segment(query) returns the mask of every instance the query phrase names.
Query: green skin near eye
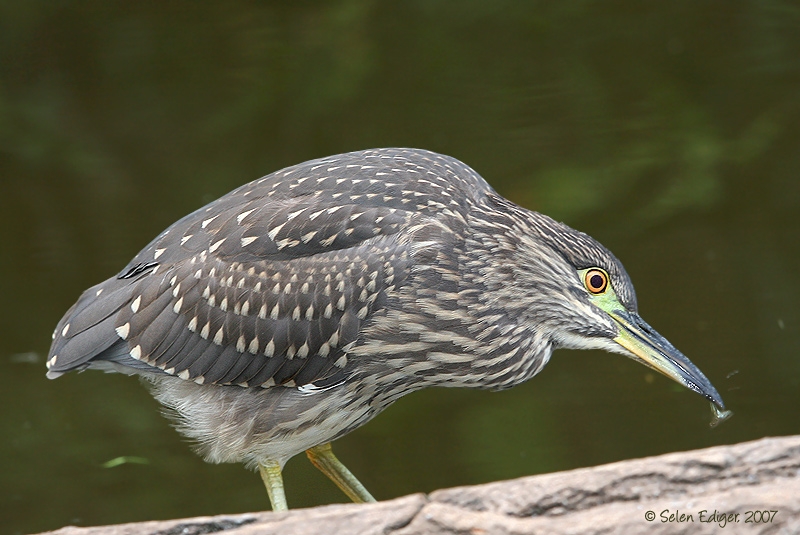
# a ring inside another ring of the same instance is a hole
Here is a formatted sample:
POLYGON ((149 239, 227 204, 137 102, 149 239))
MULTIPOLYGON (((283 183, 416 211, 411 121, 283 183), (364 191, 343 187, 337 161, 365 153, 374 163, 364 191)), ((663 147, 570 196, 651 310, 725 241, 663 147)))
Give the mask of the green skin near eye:
MULTIPOLYGON (((700 381, 708 381, 699 370, 681 353, 646 323, 634 312, 627 311, 618 298, 605 271, 599 268, 588 268, 577 272, 589 293, 590 301, 607 314, 617 324, 618 334, 613 340, 626 351, 620 351, 629 356, 681 384, 702 394, 696 385, 700 381)), ((714 427, 734 414, 718 406, 712 401, 713 419, 710 426, 714 427)))

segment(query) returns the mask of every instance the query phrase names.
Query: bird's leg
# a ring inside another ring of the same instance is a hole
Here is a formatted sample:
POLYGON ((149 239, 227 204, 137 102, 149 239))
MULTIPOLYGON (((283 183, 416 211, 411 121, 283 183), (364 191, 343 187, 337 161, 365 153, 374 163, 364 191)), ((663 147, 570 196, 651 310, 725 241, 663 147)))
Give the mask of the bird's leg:
POLYGON ((276 461, 270 460, 259 462, 258 466, 260 474, 267 490, 273 511, 286 511, 288 508, 283 484, 282 471, 280 464, 276 461))
POLYGON ((338 459, 333 453, 330 443, 325 443, 306 450, 307 455, 312 464, 326 475, 330 479, 355 503, 375 502, 375 499, 364 486, 338 459))

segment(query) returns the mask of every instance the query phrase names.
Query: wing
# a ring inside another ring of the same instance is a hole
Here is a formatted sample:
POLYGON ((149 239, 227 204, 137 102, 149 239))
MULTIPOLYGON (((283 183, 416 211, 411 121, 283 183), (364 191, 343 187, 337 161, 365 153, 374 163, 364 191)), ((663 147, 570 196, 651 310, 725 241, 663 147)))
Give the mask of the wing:
POLYGON ((348 350, 358 341, 364 324, 386 305, 393 292, 411 278, 416 243, 438 243, 464 227, 469 208, 491 189, 471 168, 447 156, 409 149, 379 149, 335 156, 294 166, 249 183, 176 222, 142 250, 118 276, 87 290, 57 326, 48 362, 48 377, 87 367, 109 367, 135 373, 165 373, 201 383, 259 386, 315 384, 321 386, 341 380, 348 366, 348 350))

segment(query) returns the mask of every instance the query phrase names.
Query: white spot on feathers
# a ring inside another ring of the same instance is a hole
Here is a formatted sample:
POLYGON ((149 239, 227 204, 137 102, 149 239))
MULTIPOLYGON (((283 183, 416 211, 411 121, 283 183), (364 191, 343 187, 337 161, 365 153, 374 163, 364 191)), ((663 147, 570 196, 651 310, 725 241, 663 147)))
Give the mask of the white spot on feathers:
POLYGON ((220 328, 215 335, 213 342, 217 345, 222 345, 222 344, 224 337, 224 332, 222 327, 220 327, 220 328))
POLYGON ((275 238, 277 234, 278 234, 285 224, 285 223, 282 224, 275 227, 268 233, 268 238, 269 236, 270 240, 274 241, 275 238))
POLYGON ((307 343, 304 343, 297 351, 297 356, 301 358, 306 358, 309 352, 309 347, 307 343))
POLYGON ((127 339, 130 329, 130 323, 125 323, 125 324, 121 326, 116 328, 115 330, 118 336, 123 340, 127 339))
POLYGON ((225 242, 226 238, 224 238, 212 244, 208 249, 209 253, 213 253, 214 252, 225 242))
POLYGON ((237 224, 241 225, 242 222, 244 218, 245 218, 249 215, 254 211, 255 211, 255 207, 253 209, 243 212, 237 216, 237 224))

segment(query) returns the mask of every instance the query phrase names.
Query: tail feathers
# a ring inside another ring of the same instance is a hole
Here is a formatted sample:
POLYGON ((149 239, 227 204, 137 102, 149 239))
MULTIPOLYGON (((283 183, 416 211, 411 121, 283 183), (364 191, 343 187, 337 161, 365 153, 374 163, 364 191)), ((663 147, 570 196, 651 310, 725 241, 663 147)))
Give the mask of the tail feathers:
MULTIPOLYGON (((84 367, 89 367, 93 369, 109 372, 120 373, 128 375, 142 375, 146 376, 159 375, 166 375, 166 372, 147 363, 135 359, 131 356, 128 343, 123 340, 119 339, 109 347, 92 358, 84 367)), ((51 369, 47 374, 48 378, 55 378, 66 372, 55 372, 51 369)))
POLYGON ((115 323, 117 312, 130 303, 131 289, 131 282, 117 279, 110 279, 85 291, 74 306, 63 317, 56 328, 47 362, 48 378, 55 378, 71 370, 85 369, 91 361, 115 346, 115 349, 108 354, 114 360, 113 355, 125 353, 124 342, 115 330, 115 323), (123 342, 122 346, 117 342, 123 342))

